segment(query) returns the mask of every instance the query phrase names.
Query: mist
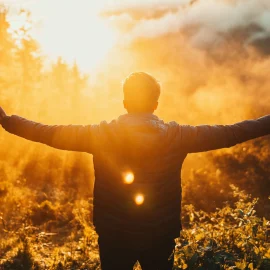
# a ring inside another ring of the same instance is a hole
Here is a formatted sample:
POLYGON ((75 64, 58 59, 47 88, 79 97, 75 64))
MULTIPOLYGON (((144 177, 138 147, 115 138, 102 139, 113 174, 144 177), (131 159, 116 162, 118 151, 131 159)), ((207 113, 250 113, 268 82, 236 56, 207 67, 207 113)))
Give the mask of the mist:
MULTIPOLYGON (((123 107, 122 81, 133 71, 145 71, 154 76, 161 84, 161 97, 156 115, 165 121, 175 121, 181 124, 195 125, 208 124, 229 124, 269 114, 270 94, 270 45, 270 1, 243 0, 143 1, 115 1, 113 6, 107 1, 98 1, 101 17, 119 33, 117 40, 93 72, 85 72, 83 62, 87 67, 92 55, 106 43, 87 31, 89 20, 87 6, 92 6, 89 1, 80 1, 88 4, 75 9, 78 2, 69 1, 70 6, 58 4, 58 10, 54 1, 1 1, 17 7, 24 3, 27 27, 19 31, 20 47, 10 27, 9 11, 0 5, 0 105, 8 115, 16 114, 34 121, 49 125, 70 124, 97 124, 104 120, 110 121, 127 112, 123 107), (76 58, 71 62, 61 56, 47 64, 48 56, 41 41, 48 42, 61 53, 68 47, 67 56, 76 58), (32 33, 39 12, 44 13, 50 27, 45 29, 39 28, 42 38, 38 39, 32 33), (35 10, 32 3, 45 5, 35 10), (53 7, 55 16, 50 18, 53 7)), ((48 266, 57 263, 59 251, 63 249, 63 260, 72 262, 68 254, 81 244, 86 245, 85 259, 91 269, 97 269, 97 242, 91 221, 94 174, 92 155, 56 150, 47 146, 27 141, 1 130, 0 135, 0 201, 0 230, 0 255, 8 262, 16 256, 8 251, 18 250, 20 231, 25 232, 38 261, 44 260, 48 266), (45 231, 59 234, 54 244, 38 244, 45 231), (92 244, 88 246, 89 238, 92 244)), ((184 164, 182 172, 183 206, 191 204, 209 213, 223 207, 226 201, 226 210, 236 202, 235 193, 230 186, 231 182, 244 192, 238 192, 241 223, 243 219, 242 213, 248 209, 241 198, 258 197, 260 201, 256 210, 259 215, 269 218, 269 135, 231 148, 189 155, 184 164)), ((221 231, 228 233, 224 223, 227 214, 220 223, 221 231)), ((253 234, 244 228, 242 232, 249 233, 243 242, 253 234)), ((255 226, 246 223, 252 231, 255 226)), ((235 212, 230 210, 234 222, 235 212)), ((239 228, 240 221, 232 225, 239 228)), ((92 22, 92 26, 96 31, 97 25, 92 22)), ((213 240, 213 229, 209 233, 213 240)), ((265 219, 260 224, 266 223, 265 219)))
POLYGON ((180 1, 165 5, 160 3, 137 6, 131 5, 128 7, 116 9, 107 12, 107 15, 116 26, 126 24, 128 27, 120 29, 124 32, 124 42, 130 42, 135 39, 144 38, 154 38, 173 33, 185 32, 188 37, 188 41, 197 47, 214 46, 218 46, 223 43, 226 43, 228 37, 241 38, 244 46, 251 44, 256 47, 263 53, 269 53, 268 47, 268 39, 270 35, 270 2, 266 0, 259 1, 251 0, 235 0, 230 1, 222 0, 206 0, 202 1, 199 0, 195 1, 180 1), (160 9, 162 11, 159 16, 155 15, 160 9))

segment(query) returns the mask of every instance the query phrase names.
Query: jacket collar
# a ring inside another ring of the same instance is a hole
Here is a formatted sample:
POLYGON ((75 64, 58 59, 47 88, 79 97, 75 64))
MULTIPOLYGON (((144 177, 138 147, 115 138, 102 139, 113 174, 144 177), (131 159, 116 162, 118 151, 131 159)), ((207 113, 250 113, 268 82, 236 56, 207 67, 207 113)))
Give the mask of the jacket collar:
POLYGON ((141 121, 146 120, 146 121, 153 120, 157 121, 160 119, 157 116, 151 113, 129 113, 119 116, 118 120, 120 121, 133 120, 143 120, 141 121))

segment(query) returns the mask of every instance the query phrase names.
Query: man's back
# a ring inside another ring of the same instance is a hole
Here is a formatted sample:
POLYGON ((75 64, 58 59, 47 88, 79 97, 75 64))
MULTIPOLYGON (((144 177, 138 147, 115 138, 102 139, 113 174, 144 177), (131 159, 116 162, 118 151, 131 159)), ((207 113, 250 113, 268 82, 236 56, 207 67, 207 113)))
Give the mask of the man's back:
POLYGON ((152 114, 127 114, 110 123, 102 122, 99 128, 101 135, 96 145, 97 151, 94 155, 95 177, 94 202, 94 223, 98 232, 104 230, 121 231, 125 231, 133 235, 146 234, 146 232, 157 235, 164 233, 164 227, 167 227, 167 231, 171 234, 179 235, 180 227, 180 221, 179 217, 180 211, 181 184, 179 179, 182 163, 186 155, 185 149, 180 149, 179 130, 179 125, 173 122, 166 124, 157 117, 152 114), (136 196, 140 196, 142 201, 141 203, 136 202, 136 196), (127 176, 132 177, 131 181, 127 181, 127 176))

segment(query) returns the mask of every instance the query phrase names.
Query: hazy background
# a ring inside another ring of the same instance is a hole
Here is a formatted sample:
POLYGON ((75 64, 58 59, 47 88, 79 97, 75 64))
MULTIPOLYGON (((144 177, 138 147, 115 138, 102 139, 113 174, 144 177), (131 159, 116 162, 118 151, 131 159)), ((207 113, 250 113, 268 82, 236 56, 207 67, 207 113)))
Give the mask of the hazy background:
MULTIPOLYGON (((132 71, 147 71, 162 83, 162 93, 159 108, 156 113, 164 120, 187 124, 230 124, 250 118, 255 118, 269 113, 270 89, 270 1, 264 0, 143 1, 99 1, 97 5, 89 1, 70 1, 37 0, 33 1, 2 1, 0 17, 0 105, 10 114, 15 114, 47 124, 89 124, 112 119, 125 112, 122 106, 122 80, 132 71)), ((5 219, 10 218, 12 210, 21 211, 23 217, 33 205, 47 201, 62 205, 91 197, 94 177, 91 155, 61 151, 21 139, 0 130, 0 199, 6 203, 0 207, 0 211, 5 219)), ((210 211, 233 199, 229 185, 233 183, 248 192, 261 198, 259 212, 263 215, 269 214, 269 146, 269 136, 230 149, 201 154, 190 155, 184 165, 183 174, 184 204, 192 203, 197 207, 210 211)))

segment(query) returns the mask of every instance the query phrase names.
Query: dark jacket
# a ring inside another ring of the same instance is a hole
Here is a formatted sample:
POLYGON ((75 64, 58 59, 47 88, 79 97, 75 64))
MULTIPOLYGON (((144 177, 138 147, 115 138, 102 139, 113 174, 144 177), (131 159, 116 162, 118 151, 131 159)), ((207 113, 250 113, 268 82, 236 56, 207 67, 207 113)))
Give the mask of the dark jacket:
POLYGON ((9 132, 32 141, 40 142, 59 149, 85 152, 93 154, 95 173, 94 198, 94 224, 98 233, 113 231, 126 232, 135 235, 145 235, 149 232, 153 235, 168 234, 174 237, 178 237, 181 226, 180 218, 181 206, 181 183, 180 178, 182 164, 188 153, 194 153, 228 147, 258 137, 270 134, 270 115, 254 120, 240 122, 233 125, 204 125, 198 126, 180 125, 175 122, 165 123, 156 116, 151 114, 126 114, 109 123, 103 121, 98 125, 90 125, 86 126, 76 125, 63 126, 59 125, 51 126, 33 122, 15 115, 5 118, 2 124, 5 129, 9 132), (135 181, 130 185, 124 184, 123 177, 124 172, 133 172, 135 181), (135 194, 144 194, 145 202, 139 206, 134 203, 135 194))

